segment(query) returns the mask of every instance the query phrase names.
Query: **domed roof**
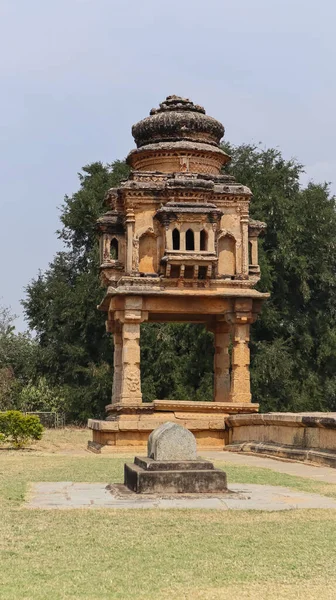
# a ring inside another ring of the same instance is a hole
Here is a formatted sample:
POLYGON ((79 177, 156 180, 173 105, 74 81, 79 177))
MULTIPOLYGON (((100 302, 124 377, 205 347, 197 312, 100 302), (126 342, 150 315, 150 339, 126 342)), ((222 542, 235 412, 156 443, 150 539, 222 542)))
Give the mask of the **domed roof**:
POLYGON ((224 134, 224 127, 219 121, 205 114, 205 109, 198 105, 196 105, 188 99, 177 96, 168 96, 165 101, 161 103, 159 108, 150 110, 150 116, 142 120, 133 126, 132 133, 138 148, 150 144, 158 142, 174 142, 183 140, 201 143, 217 146, 224 134))

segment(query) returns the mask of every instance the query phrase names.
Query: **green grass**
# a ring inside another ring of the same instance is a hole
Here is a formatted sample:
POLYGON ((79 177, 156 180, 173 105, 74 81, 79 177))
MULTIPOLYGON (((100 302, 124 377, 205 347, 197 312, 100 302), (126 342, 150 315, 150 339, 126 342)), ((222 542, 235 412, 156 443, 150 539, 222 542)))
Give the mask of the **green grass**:
MULTIPOLYGON (((176 599, 222 599, 232 597, 236 599, 298 599, 311 600, 336 598, 336 511, 306 510, 273 513, 176 510, 172 511, 146 510, 34 510, 24 509, 23 502, 31 481, 121 481, 124 460, 121 456, 69 455, 0 451, 0 597, 9 600, 47 600, 176 599)), ((336 497, 336 485, 280 474, 270 470, 228 465, 226 469, 229 482, 274 484, 336 497)))

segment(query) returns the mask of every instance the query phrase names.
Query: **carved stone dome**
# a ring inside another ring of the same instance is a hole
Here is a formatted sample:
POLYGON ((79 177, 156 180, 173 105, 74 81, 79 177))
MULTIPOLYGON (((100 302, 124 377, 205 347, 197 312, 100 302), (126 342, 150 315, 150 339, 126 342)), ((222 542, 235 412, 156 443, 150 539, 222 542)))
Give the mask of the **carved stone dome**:
POLYGON ((217 146, 224 134, 224 127, 219 121, 205 114, 205 109, 198 105, 196 105, 188 99, 177 96, 168 96, 165 101, 161 103, 159 108, 150 110, 150 116, 142 120, 133 126, 132 133, 138 148, 150 144, 164 142, 189 141, 199 143, 204 143, 217 146))

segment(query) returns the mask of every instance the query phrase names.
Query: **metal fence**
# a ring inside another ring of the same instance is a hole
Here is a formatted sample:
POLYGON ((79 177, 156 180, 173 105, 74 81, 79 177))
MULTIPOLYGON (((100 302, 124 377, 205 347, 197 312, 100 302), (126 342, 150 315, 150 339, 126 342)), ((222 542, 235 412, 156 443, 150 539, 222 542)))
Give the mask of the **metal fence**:
POLYGON ((66 423, 66 417, 65 413, 60 413, 40 411, 41 412, 35 411, 30 412, 24 412, 25 415, 34 415, 38 416, 42 425, 47 428, 64 428, 66 423))

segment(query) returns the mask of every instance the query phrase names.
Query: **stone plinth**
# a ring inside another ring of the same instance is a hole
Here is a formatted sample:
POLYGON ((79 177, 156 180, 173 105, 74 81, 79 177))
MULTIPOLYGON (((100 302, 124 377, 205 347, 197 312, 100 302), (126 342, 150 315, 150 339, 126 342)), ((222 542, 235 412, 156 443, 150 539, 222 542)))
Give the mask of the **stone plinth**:
POLYGON ((137 493, 149 494, 208 493, 224 492, 227 490, 226 475, 223 471, 215 469, 212 463, 207 461, 197 460, 196 453, 196 441, 192 433, 180 425, 168 422, 161 425, 153 431, 148 440, 148 458, 135 457, 133 465, 125 464, 124 471, 124 483, 128 488, 137 493))
POLYGON ((88 444, 88 448, 94 452, 108 452, 115 447, 133 447, 137 448, 146 447, 149 435, 156 427, 168 421, 181 425, 191 431, 195 437, 198 448, 221 449, 229 442, 227 429, 225 425, 225 419, 230 415, 257 412, 259 405, 251 403, 242 404, 236 403, 176 401, 157 400, 152 403, 145 403, 135 406, 109 405, 107 409, 108 416, 107 420, 88 419, 88 427, 92 432, 92 440, 88 444))
POLYGON ((192 493, 199 494, 206 493, 204 494, 222 493, 227 491, 227 484, 226 473, 220 470, 215 469, 212 463, 207 461, 160 461, 157 463, 147 458, 135 457, 134 464, 125 464, 124 471, 124 482, 127 487, 136 493, 149 494, 188 494, 192 493))

